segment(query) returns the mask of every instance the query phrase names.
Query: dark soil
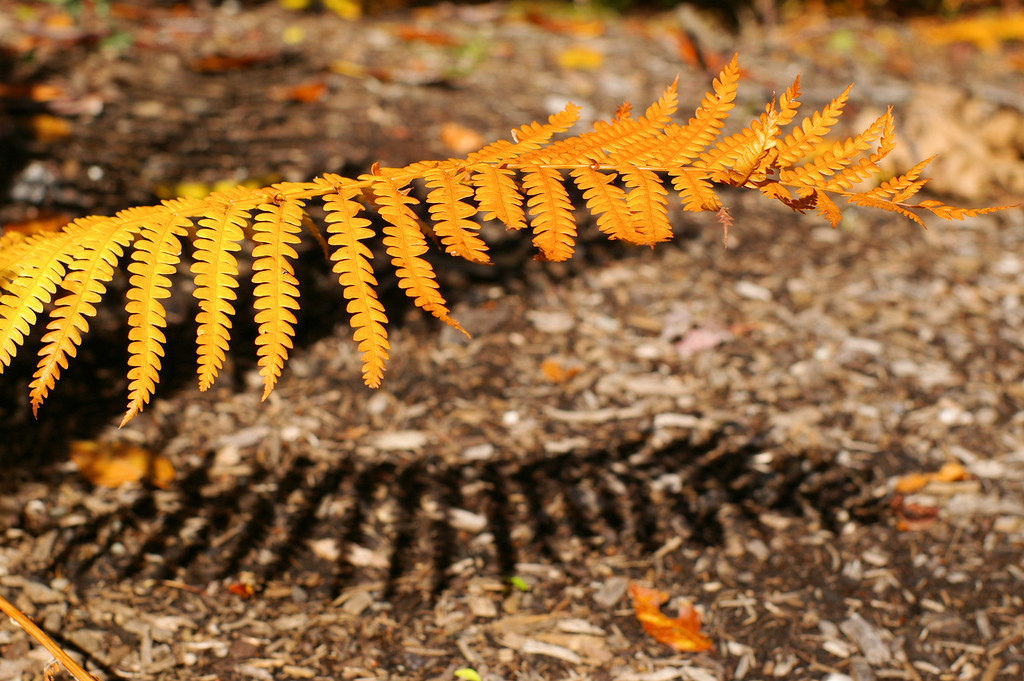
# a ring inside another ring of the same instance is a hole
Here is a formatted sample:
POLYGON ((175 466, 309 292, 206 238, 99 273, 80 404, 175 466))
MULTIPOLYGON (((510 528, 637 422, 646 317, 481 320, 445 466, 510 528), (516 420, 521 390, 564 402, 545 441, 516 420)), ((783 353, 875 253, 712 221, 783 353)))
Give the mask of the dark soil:
MULTIPOLYGON (((485 679, 930 679, 1004 681, 1024 676, 1024 305, 1024 233, 1020 210, 921 229, 892 215, 849 208, 840 230, 740 193, 725 193, 736 220, 726 249, 712 216, 677 213, 675 241, 650 250, 624 247, 584 233, 575 259, 559 266, 532 262, 528 240, 494 231, 496 266, 485 271, 438 258, 444 292, 471 340, 407 307, 394 282, 381 275, 392 326, 393 361, 380 391, 363 389, 340 293, 315 243, 303 253, 302 332, 278 389, 262 404, 248 327, 239 315, 230 367, 207 394, 195 390, 188 295, 173 304, 164 376, 154 404, 121 431, 126 333, 118 303, 101 312, 83 349, 34 421, 23 395, 35 365, 29 350, 5 371, 0 406, 0 590, 102 678, 190 679, 451 679, 458 668, 473 668, 485 679), (67 459, 70 440, 126 441, 168 458, 177 472, 169 486, 92 487, 67 459), (715 646, 711 653, 677 654, 643 633, 624 594, 631 579, 697 604, 715 646), (970 476, 900 496, 894 487, 902 475, 933 472, 946 462, 962 463, 970 476)), ((44 102, 11 93, 5 100, 5 221, 115 211, 194 186, 225 182, 293 180, 462 154, 442 131, 453 124, 487 142, 575 100, 589 125, 629 98, 640 112, 679 73, 682 118, 696 107, 722 57, 738 50, 746 79, 734 117, 746 120, 800 71, 806 106, 818 108, 855 79, 846 134, 896 105, 902 170, 933 153, 937 197, 971 205, 1013 202, 1024 194, 1024 54, 1010 41, 987 53, 965 43, 930 45, 915 22, 780 16, 770 26, 744 13, 734 35, 689 10, 573 21, 496 4, 434 7, 346 22, 330 12, 289 12, 276 4, 192 8, 122 5, 108 18, 85 15, 63 32, 0 2, 9 81, 53 85, 61 96, 44 102), (27 134, 41 112, 71 123, 67 135, 49 141, 27 134), (689 64, 681 57, 694 39, 702 58, 689 64), (324 87, 312 102, 299 86, 324 87)), ((12 624, 0 629, 0 679, 41 679, 48 656, 12 624)))

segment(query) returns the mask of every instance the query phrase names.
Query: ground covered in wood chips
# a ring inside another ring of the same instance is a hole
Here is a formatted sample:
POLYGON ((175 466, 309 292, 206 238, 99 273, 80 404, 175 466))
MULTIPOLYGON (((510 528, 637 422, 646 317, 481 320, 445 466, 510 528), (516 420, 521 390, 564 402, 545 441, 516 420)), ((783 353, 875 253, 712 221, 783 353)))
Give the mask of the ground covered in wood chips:
MULTIPOLYGON (((166 374, 151 408, 120 431, 126 332, 116 296, 36 422, 25 407, 30 352, 3 375, 0 590, 103 679, 451 679, 465 667, 491 679, 608 679, 642 681, 754 679, 1007 681, 1024 677, 1024 222, 1020 210, 922 230, 896 216, 849 208, 838 231, 747 194, 725 193, 736 220, 726 249, 712 216, 676 213, 677 238, 652 250, 611 245, 585 229, 576 259, 558 266, 532 262, 527 239, 487 227, 498 265, 486 270, 438 259, 444 290, 471 340, 406 307, 385 273, 394 356, 382 390, 363 389, 338 287, 314 245, 303 256, 302 333, 278 389, 261 405, 249 327, 239 319, 231 365, 216 388, 202 395, 193 386, 189 300, 173 302, 166 374), (625 594, 631 580, 696 604, 715 647, 710 653, 678 654, 644 634, 625 594), (127 443, 169 459, 175 474, 168 483, 92 487, 67 459, 72 439, 127 443), (952 463, 968 474, 900 494, 898 481, 952 463)), ((530 15, 508 5, 450 6, 351 20, 268 5, 190 9, 113 4, 114 14, 55 27, 20 3, 1 2, 8 80, 50 85, 53 98, 7 89, 4 221, 114 210, 222 182, 290 180, 463 153, 574 100, 589 124, 628 98, 641 110, 679 73, 682 117, 693 111, 721 60, 738 50, 746 79, 734 117, 744 121, 801 71, 807 105, 819 107, 856 79, 848 117, 862 128, 890 103, 896 107, 902 169, 936 152, 935 186, 944 200, 972 205, 1011 202, 1024 194, 1024 55, 1019 44, 942 43, 916 21, 742 16, 735 36, 688 9, 646 16, 561 15, 545 7, 530 15)), ((0 628, 0 679, 41 679, 49 656, 11 623, 0 628)))

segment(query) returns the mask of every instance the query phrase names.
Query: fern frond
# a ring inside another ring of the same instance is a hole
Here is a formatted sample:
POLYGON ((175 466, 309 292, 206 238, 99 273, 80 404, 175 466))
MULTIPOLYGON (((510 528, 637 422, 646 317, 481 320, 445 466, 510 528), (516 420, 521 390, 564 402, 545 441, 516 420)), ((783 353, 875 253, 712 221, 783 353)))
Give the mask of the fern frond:
POLYGON ((770 102, 759 118, 753 121, 741 132, 728 137, 717 144, 713 152, 702 153, 699 164, 709 171, 713 180, 720 183, 740 187, 747 185, 756 186, 766 180, 770 168, 768 164, 777 157, 772 152, 777 142, 779 115, 775 108, 774 102, 770 102))
MULTIPOLYGON (((854 162, 859 154, 868 148, 867 144, 860 138, 852 138, 836 142, 827 150, 811 161, 795 168, 782 168, 779 173, 779 181, 789 185, 826 188, 831 191, 839 191, 849 188, 852 180, 864 178, 859 176, 860 166, 854 166, 858 171, 847 174, 848 166, 854 162)), ((868 177, 873 173, 869 173, 863 177, 868 177)))
POLYGON ((466 159, 466 163, 471 165, 480 163, 497 164, 514 159, 541 148, 554 135, 564 132, 573 126, 579 117, 580 107, 569 102, 563 110, 549 116, 547 125, 533 122, 512 130, 513 141, 502 140, 491 144, 476 152, 469 154, 466 159))
POLYGON ((841 211, 832 199, 821 189, 815 188, 812 193, 815 204, 818 209, 817 213, 825 218, 834 229, 841 222, 842 216, 841 211))
POLYGON ((699 212, 704 211, 718 211, 722 205, 714 191, 707 172, 682 166, 675 168, 671 168, 667 171, 672 179, 673 188, 680 196, 685 211, 699 212))
POLYGON ((820 157, 795 169, 780 169, 780 181, 792 184, 804 184, 808 186, 819 186, 829 191, 840 191, 849 189, 855 183, 879 173, 877 163, 878 153, 851 166, 859 154, 869 149, 872 143, 882 135, 892 114, 887 112, 872 123, 866 130, 850 139, 836 143, 820 157), (823 179, 829 175, 835 175, 828 180, 823 179), (815 180, 808 184, 809 177, 815 180))
POLYGON ((88 218, 77 221, 58 234, 35 235, 19 242, 16 247, 22 261, 17 265, 18 274, 4 289, 0 304, 0 367, 8 366, 46 304, 50 302, 66 273, 66 266, 79 250, 79 237, 83 230, 103 220, 103 218, 88 218))
POLYGON ((171 282, 169 275, 173 274, 181 256, 180 239, 187 236, 191 223, 188 219, 169 212, 155 217, 154 221, 145 224, 135 245, 131 262, 127 269, 131 273, 126 310, 129 314, 128 378, 129 382, 128 406, 122 425, 141 411, 152 395, 158 380, 166 337, 161 329, 166 325, 166 314, 160 300, 169 297, 171 282))
POLYGON ((42 340, 37 368, 29 385, 30 403, 35 414, 60 375, 61 370, 67 368, 68 358, 75 356, 83 334, 88 331, 88 318, 96 314, 95 304, 100 301, 114 272, 114 266, 141 227, 141 218, 161 212, 159 207, 134 208, 119 212, 115 217, 93 223, 81 235, 80 252, 69 265, 70 272, 60 284, 69 294, 57 300, 42 340))
POLYGON ((698 157, 711 142, 719 135, 734 104, 739 78, 738 55, 734 55, 729 64, 725 66, 713 83, 713 92, 705 94, 698 109, 685 126, 667 126, 660 136, 660 143, 658 151, 645 160, 646 164, 669 169, 681 166, 698 157))
POLYGON ((786 136, 776 145, 777 153, 776 165, 780 168, 787 168, 798 162, 819 145, 834 125, 838 122, 852 89, 852 84, 820 111, 805 117, 792 134, 786 136))
POLYGON ((778 116, 775 124, 780 128, 788 126, 792 121, 798 112, 801 105, 799 99, 800 93, 799 76, 798 74, 792 83, 779 99, 778 110, 778 116))
POLYGON ((678 105, 677 80, 653 103, 639 119, 633 119, 627 111, 619 112, 612 121, 600 121, 595 124, 594 130, 575 137, 559 140, 542 149, 516 159, 518 166, 538 164, 578 165, 596 162, 608 164, 626 163, 642 155, 644 149, 654 141, 669 122, 678 105))
POLYGON ((385 235, 383 242, 395 268, 400 286, 414 302, 416 306, 429 312, 439 319, 464 332, 460 324, 449 316, 449 310, 444 299, 439 292, 433 267, 421 256, 429 250, 419 227, 416 215, 408 206, 418 204, 418 199, 408 196, 406 189, 387 176, 362 175, 359 179, 372 182, 373 192, 378 202, 378 212, 387 223, 383 229, 385 235))
POLYGON ((506 168, 487 164, 474 164, 473 169, 472 182, 476 186, 475 197, 481 210, 485 212, 485 220, 500 220, 509 230, 519 230, 527 228, 526 217, 522 205, 524 200, 515 179, 516 173, 506 168))
POLYGON ((883 182, 877 187, 866 193, 870 195, 898 203, 904 202, 916 193, 928 181, 918 179, 926 167, 935 157, 930 157, 918 163, 906 173, 883 182))
POLYGON ((292 311, 299 308, 298 281, 295 276, 293 262, 298 257, 293 245, 300 242, 301 225, 304 214, 301 201, 278 196, 271 202, 260 204, 252 227, 255 246, 253 250, 253 271, 255 320, 258 326, 258 334, 256 340, 259 372, 264 384, 263 400, 268 397, 276 384, 291 348, 296 318, 292 311))
MULTIPOLYGON (((769 102, 764 113, 740 131, 716 142, 712 150, 701 152, 699 161, 696 165, 711 172, 730 168, 740 156, 745 154, 752 145, 759 132, 766 129, 767 116, 771 115, 773 124, 778 115, 773 102, 769 102)), ((779 132, 776 124, 774 133, 779 132)), ((759 136, 764 137, 764 132, 759 136)), ((768 136, 774 138, 774 134, 768 136)))
POLYGON ((752 189, 798 212, 813 210, 835 228, 843 217, 836 200, 899 214, 922 225, 921 210, 951 221, 1011 207, 960 209, 932 199, 908 203, 924 186, 925 161, 865 192, 853 192, 853 185, 879 176, 879 162, 895 147, 895 125, 890 108, 859 134, 834 141, 818 154, 849 100, 850 88, 794 126, 800 107, 799 78, 742 130, 721 138, 735 100, 740 71, 735 56, 716 78, 685 126, 670 121, 679 101, 675 82, 636 120, 628 104, 584 134, 554 139, 576 121, 580 108, 570 104, 543 123, 532 122, 513 130, 512 139, 490 144, 460 160, 421 161, 399 168, 373 167, 355 180, 330 173, 309 182, 284 182, 258 189, 242 188, 120 212, 115 216, 81 218, 57 233, 0 237, 0 373, 9 366, 45 308, 52 305, 29 395, 35 413, 75 353, 120 258, 129 249, 127 308, 129 316, 128 406, 123 424, 144 408, 155 390, 164 354, 166 314, 161 301, 169 295, 184 238, 192 241, 199 388, 209 389, 227 358, 239 273, 236 253, 251 239, 258 364, 265 399, 279 380, 293 343, 300 294, 294 264, 304 225, 332 260, 362 360, 362 381, 372 388, 381 384, 390 350, 385 309, 378 296, 370 242, 379 236, 399 285, 416 305, 461 331, 439 289, 425 234, 432 230, 447 254, 482 264, 490 261, 477 219, 498 220, 514 231, 531 226, 539 260, 566 260, 573 255, 578 226, 566 185, 566 172, 579 189, 598 229, 610 238, 648 246, 671 238, 666 176, 687 212, 713 211, 727 244, 733 218, 716 193, 716 185, 752 189), (324 202, 326 242, 303 209, 312 199, 324 202), (423 184, 428 219, 420 221, 412 189, 423 184), (376 211, 384 223, 378 235, 363 211, 376 211))
POLYGON ((657 174, 645 168, 627 167, 620 170, 625 185, 631 189, 626 196, 628 208, 631 214, 634 230, 639 237, 635 242, 643 245, 650 245, 672 239, 672 228, 668 220, 666 197, 668 193, 657 174))
POLYGON ((433 189, 426 198, 436 234, 441 237, 441 241, 448 253, 481 264, 490 263, 486 245, 477 234, 481 226, 469 219, 477 213, 477 208, 464 201, 474 194, 474 190, 464 181, 465 169, 455 169, 433 170, 426 173, 425 180, 426 187, 433 189))
POLYGON ((390 347, 384 325, 387 320, 383 306, 378 299, 375 288, 377 284, 371 264, 372 252, 362 241, 373 236, 370 220, 357 216, 363 207, 353 198, 361 192, 358 184, 336 175, 326 175, 322 181, 331 191, 324 196, 329 247, 334 249, 331 258, 334 262, 333 270, 338 276, 347 304, 346 311, 351 315, 350 324, 354 330, 354 338, 362 357, 364 383, 371 388, 380 387, 390 347))
POLYGON ((925 226, 921 218, 906 207, 868 194, 855 194, 847 195, 847 200, 851 203, 861 206, 879 209, 900 214, 912 220, 924 228, 925 226))
POLYGON ((598 172, 593 166, 583 166, 570 171, 577 185, 582 192, 588 210, 595 216, 598 229, 612 239, 619 239, 634 243, 640 242, 642 238, 635 225, 623 189, 615 184, 616 174, 598 172))
POLYGON ((930 199, 921 201, 913 207, 926 209, 938 217, 947 220, 962 220, 966 218, 979 216, 989 214, 1017 206, 1006 206, 988 207, 972 209, 965 209, 947 205, 939 201, 930 199))
POLYGON ((19 274, 25 268, 25 255, 31 248, 28 235, 18 232, 8 232, 0 235, 0 291, 7 287, 19 274))
POLYGON ((230 339, 231 317, 235 311, 230 301, 236 300, 238 268, 236 259, 233 254, 241 249, 241 242, 244 236, 243 229, 247 224, 252 208, 241 203, 241 199, 246 198, 242 187, 235 190, 215 193, 208 198, 208 208, 199 220, 194 245, 194 262, 191 268, 196 288, 194 294, 199 306, 197 317, 197 349, 199 389, 205 391, 211 387, 224 363, 230 339))
POLYGON ((527 205, 531 213, 531 227, 534 234, 533 243, 539 252, 537 259, 554 262, 567 260, 572 256, 576 234, 575 223, 572 213, 573 207, 563 183, 564 179, 558 170, 547 166, 535 166, 524 169, 523 185, 528 197, 527 205))

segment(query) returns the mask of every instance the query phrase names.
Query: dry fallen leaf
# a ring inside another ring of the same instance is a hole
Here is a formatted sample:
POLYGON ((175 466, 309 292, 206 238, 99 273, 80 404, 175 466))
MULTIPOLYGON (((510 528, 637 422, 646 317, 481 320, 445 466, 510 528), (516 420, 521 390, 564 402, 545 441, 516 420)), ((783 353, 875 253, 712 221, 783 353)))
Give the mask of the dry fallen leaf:
POLYGON ((937 473, 919 473, 909 474, 898 479, 893 490, 898 494, 911 494, 921 490, 930 482, 951 482, 968 479, 968 474, 965 468, 958 462, 950 462, 943 465, 937 473))
POLYGON ((456 47, 460 45, 460 42, 452 36, 444 32, 424 29, 413 26, 399 26, 396 31, 396 35, 402 40, 408 42, 421 42, 432 45, 447 47, 456 47))
POLYGON ((903 495, 896 494, 891 501, 891 505, 897 517, 897 528, 901 531, 920 531, 929 528, 938 521, 940 511, 938 507, 924 505, 914 502, 908 502, 903 495))
POLYGON ((593 49, 582 46, 574 46, 566 49, 560 52, 557 57, 558 64, 560 68, 570 70, 595 70, 600 68, 604 58, 602 53, 593 49))
POLYGON ((150 451, 134 445, 123 443, 105 443, 94 441, 73 441, 70 446, 70 458, 83 476, 95 486, 114 487, 144 479, 158 487, 165 489, 174 477, 174 468, 169 460, 150 451))
POLYGON ((689 602, 681 602, 679 617, 672 619, 661 612, 660 605, 668 600, 668 594, 655 589, 650 589, 631 583, 628 589, 637 618, 646 632, 660 642, 680 652, 699 652, 709 650, 713 647, 710 639, 700 633, 700 616, 689 602))
POLYGON ((549 381, 553 383, 559 384, 563 383, 572 378, 581 372, 582 366, 574 366, 566 367, 559 360, 552 358, 548 358, 543 360, 540 366, 542 372, 549 381))
POLYGON ((1024 38, 1024 12, 994 13, 982 16, 976 16, 954 21, 937 21, 931 20, 919 22, 916 27, 918 33, 927 42, 938 45, 944 45, 956 42, 968 42, 974 44, 983 51, 991 53, 998 51, 1003 42, 1018 41, 1024 38))
POLYGON ((226 590, 230 593, 244 600, 251 598, 255 593, 254 588, 251 584, 240 582, 235 582, 227 585, 226 590))
POLYGON ((268 95, 271 100, 278 101, 289 101, 301 103, 312 103, 318 101, 323 97, 327 90, 326 84, 321 80, 313 80, 290 86, 277 87, 273 87, 268 91, 268 95))
POLYGON ((541 12, 527 12, 525 16, 527 21, 554 33, 590 38, 602 35, 606 29, 605 23, 599 19, 585 18, 559 17, 541 12))
POLYGON ((47 114, 37 114, 30 119, 30 126, 33 132, 35 139, 43 143, 52 142, 68 137, 71 133, 71 125, 66 119, 47 114))
POLYGON ((440 131, 440 140, 445 147, 456 154, 462 156, 481 147, 486 141, 483 135, 473 129, 455 122, 448 121, 443 124, 440 131))

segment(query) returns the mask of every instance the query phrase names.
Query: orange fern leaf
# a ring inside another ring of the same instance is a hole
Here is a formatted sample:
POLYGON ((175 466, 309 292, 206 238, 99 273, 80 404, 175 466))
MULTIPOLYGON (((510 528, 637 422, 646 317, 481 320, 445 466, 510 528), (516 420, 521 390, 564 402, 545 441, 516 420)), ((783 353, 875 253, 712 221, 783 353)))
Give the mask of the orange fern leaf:
POLYGON ((594 130, 579 136, 557 141, 547 147, 517 159, 520 165, 543 164, 575 165, 595 162, 613 164, 619 164, 641 157, 669 122, 678 105, 677 88, 677 79, 639 119, 633 119, 627 111, 618 111, 613 121, 600 121, 595 124, 594 130))
POLYGON ((779 181, 791 185, 801 185, 811 187, 823 187, 836 191, 847 188, 851 184, 847 181, 837 181, 835 177, 846 177, 838 174, 845 170, 856 160, 856 156, 867 148, 856 137, 836 142, 827 150, 811 161, 798 167, 781 169, 779 173, 779 181), (835 184, 834 190, 829 186, 830 181, 835 184))
POLYGON ((720 209, 722 204, 716 195, 705 171, 700 171, 683 166, 675 168, 670 168, 668 172, 672 179, 673 187, 680 195, 684 210, 696 212, 703 211, 716 211, 720 209))
POLYGON ((481 226, 469 219, 477 213, 477 208, 464 201, 475 193, 463 180, 465 168, 457 170, 443 169, 429 171, 425 177, 425 185, 433 190, 427 196, 431 218, 434 222, 434 230, 441 238, 442 243, 448 253, 476 263, 490 263, 486 253, 487 247, 477 234, 481 226))
POLYGON ((780 128, 786 127, 790 124, 797 113, 801 104, 799 100, 800 93, 799 74, 779 99, 778 110, 778 116, 775 124, 780 128))
POLYGON ((541 148, 553 135, 566 131, 578 120, 580 108, 570 102, 563 110, 549 116, 547 125, 533 122, 512 130, 513 141, 502 140, 491 144, 476 152, 469 154, 466 158, 466 163, 471 165, 480 163, 497 164, 523 155, 541 148))
POLYGON ((224 363, 229 343, 231 323, 230 317, 236 311, 230 302, 236 299, 238 268, 234 253, 241 249, 241 242, 244 236, 243 228, 247 223, 251 209, 236 202, 242 195, 240 189, 214 194, 208 199, 209 209, 198 222, 195 243, 195 261, 191 267, 196 287, 194 295, 198 302, 200 310, 197 314, 197 344, 199 389, 205 391, 212 385, 224 363))
POLYGON ((359 186, 335 175, 326 175, 323 183, 331 188, 331 193, 324 195, 329 246, 335 249, 331 256, 334 263, 333 271, 338 275, 343 294, 348 302, 346 310, 351 315, 350 324, 354 330, 354 339, 362 356, 364 383, 372 388, 380 387, 390 347, 385 327, 386 319, 384 308, 378 299, 375 288, 377 284, 371 265, 372 253, 362 241, 373 236, 369 220, 358 216, 362 206, 353 198, 361 192, 359 186))
POLYGON ((257 348, 259 372, 264 384, 263 400, 267 398, 275 386, 291 348, 296 319, 291 310, 298 309, 298 281, 294 274, 293 260, 298 256, 292 245, 300 242, 301 225, 304 214, 301 200, 283 200, 260 204, 253 226, 254 256, 253 271, 255 320, 258 325, 257 348))
POLYGON ((588 209, 595 217, 598 229, 612 239, 620 239, 635 243, 641 242, 642 238, 637 230, 627 203, 626 194, 623 189, 615 184, 616 174, 599 172, 591 166, 582 166, 572 170, 571 174, 582 193, 588 209))
MULTIPOLYGON (((874 141, 891 129, 892 121, 891 109, 876 119, 866 130, 852 138, 845 143, 847 147, 846 156, 840 169, 827 181, 822 183, 821 187, 828 191, 837 191, 848 190, 855 184, 863 180, 877 175, 880 171, 876 163, 888 153, 883 147, 889 143, 885 140, 879 141, 879 149, 868 157, 859 159, 854 163, 857 155, 870 148, 874 141)), ((780 180, 784 174, 796 171, 782 170, 780 174, 780 180)))
POLYGON ((904 202, 920 190, 927 181, 918 179, 925 168, 935 157, 930 157, 918 163, 906 173, 883 182, 877 187, 866 193, 879 198, 890 200, 896 203, 904 202))
POLYGON ((878 198, 869 194, 851 194, 847 196, 848 202, 861 206, 879 209, 900 214, 910 219, 925 228, 925 226, 921 218, 906 207, 891 202, 887 200, 878 198))
POLYGON ((485 219, 489 220, 498 219, 510 230, 526 229, 526 216, 522 207, 523 199, 515 180, 515 172, 503 167, 486 164, 476 164, 472 167, 473 173, 472 180, 476 188, 475 197, 481 210, 485 212, 485 219))
POLYGON ((155 390, 158 380, 166 337, 161 330, 166 324, 166 314, 160 300, 170 296, 171 276, 181 256, 180 239, 187 236, 191 223, 188 219, 169 212, 142 226, 140 239, 136 243, 128 270, 131 274, 126 310, 129 314, 129 350, 128 366, 129 391, 128 406, 122 425, 141 411, 155 390))
POLYGON ((64 232, 54 235, 38 235, 30 237, 20 244, 18 250, 22 259, 18 274, 7 285, 0 301, 0 366, 8 366, 46 303, 49 303, 66 273, 66 265, 75 256, 81 232, 99 222, 102 218, 85 218, 71 224, 64 232))
POLYGON ((705 94, 700 105, 686 126, 667 126, 660 137, 659 151, 648 159, 649 164, 668 169, 682 166, 689 161, 698 157, 717 136, 724 126, 726 118, 733 107, 739 78, 738 56, 734 55, 730 63, 725 66, 713 83, 713 92, 705 94))
POLYGON ((31 243, 25 233, 11 231, 0 235, 0 285, 7 286, 15 279, 26 265, 24 259, 31 247, 31 243))
POLYGON ((672 239, 672 228, 668 220, 666 197, 668 193, 657 174, 645 168, 627 167, 621 169, 621 175, 626 186, 631 188, 626 197, 627 205, 632 217, 634 230, 638 236, 637 243, 644 245, 650 245, 672 239))
POLYGON ((451 318, 444 299, 439 292, 433 268, 422 256, 428 249, 414 213, 409 209, 409 205, 417 204, 418 200, 409 196, 395 180, 386 176, 363 175, 360 179, 371 181, 381 217, 386 220, 383 242, 396 270, 400 286, 413 301, 416 306, 427 311, 455 328, 464 331, 457 321, 451 318))
POLYGON ((833 228, 837 227, 842 218, 841 211, 832 199, 821 189, 815 188, 813 191, 813 196, 818 210, 818 214, 826 218, 833 228))
POLYGON ((701 165, 711 173, 711 178, 717 182, 738 187, 747 185, 756 186, 765 180, 770 169, 769 164, 777 157, 772 152, 777 142, 779 115, 775 108, 774 102, 770 102, 759 118, 753 121, 741 132, 730 136, 718 143, 713 151, 701 155, 701 165))
POLYGON ((70 272, 60 284, 69 294, 57 300, 47 325, 48 332, 43 335, 37 368, 29 385, 30 403, 35 414, 67 363, 69 357, 74 357, 82 340, 81 335, 88 330, 88 318, 96 314, 95 304, 99 302, 106 289, 106 284, 113 276, 116 262, 141 226, 138 216, 154 213, 158 209, 151 207, 129 209, 118 213, 116 217, 94 223, 82 236, 81 253, 69 265, 70 272))
POLYGON ((538 259, 549 261, 563 261, 572 257, 576 230, 572 211, 573 207, 563 183, 563 179, 558 169, 542 166, 535 166, 524 169, 523 186, 529 197, 527 205, 532 214, 531 226, 534 233, 533 245, 539 250, 538 259))
POLYGON ((930 199, 921 201, 913 207, 926 209, 938 217, 947 220, 962 220, 966 218, 979 216, 1016 207, 1020 205, 990 207, 971 209, 964 209, 944 204, 940 201, 930 199))
POLYGON ((805 117, 799 126, 776 145, 777 153, 777 165, 781 168, 786 168, 798 162, 821 143, 824 137, 838 121, 849 97, 852 88, 852 84, 820 111, 805 117))

